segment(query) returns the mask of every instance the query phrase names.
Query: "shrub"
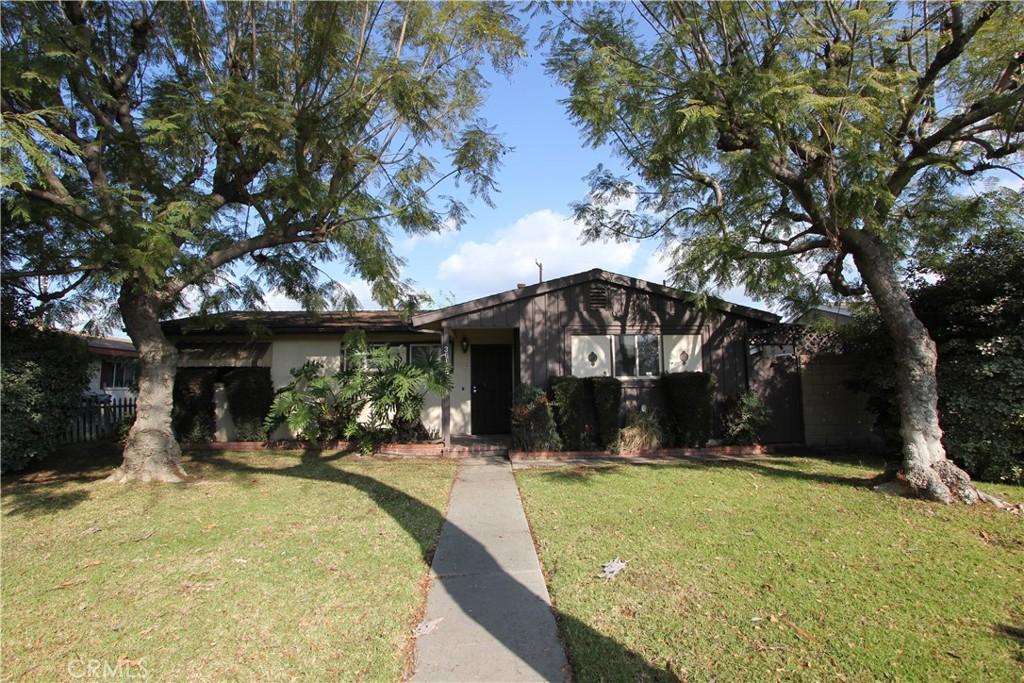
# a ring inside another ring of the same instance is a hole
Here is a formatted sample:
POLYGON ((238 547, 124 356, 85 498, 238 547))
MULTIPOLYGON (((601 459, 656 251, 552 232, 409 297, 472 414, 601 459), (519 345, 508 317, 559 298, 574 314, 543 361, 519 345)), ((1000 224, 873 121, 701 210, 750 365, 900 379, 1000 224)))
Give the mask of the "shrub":
POLYGON ((586 450, 596 446, 594 406, 591 384, 580 377, 565 376, 552 378, 552 392, 556 423, 565 450, 586 450))
POLYGON ((752 391, 748 390, 726 400, 723 411, 723 418, 724 436, 727 443, 741 445, 750 445, 757 442, 762 431, 770 422, 770 412, 759 396, 752 391))
POLYGON ((88 384, 88 368, 90 357, 84 340, 71 335, 28 328, 13 328, 5 326, 2 347, 2 435, 0 449, 0 472, 18 471, 31 462, 48 456, 57 448, 70 421, 79 410, 82 393, 88 384))
POLYGON ((713 381, 710 374, 701 372, 668 373, 659 379, 668 411, 665 416, 666 430, 673 445, 687 447, 703 447, 711 437, 711 416, 713 381))
POLYGON ((113 432, 116 443, 123 447, 127 444, 127 440, 131 429, 134 424, 135 419, 135 415, 127 415, 123 417, 115 424, 113 432))
POLYGON ((351 438, 358 430, 357 420, 366 402, 364 380, 366 374, 351 368, 331 375, 322 375, 323 365, 312 361, 290 371, 294 380, 276 393, 264 423, 265 431, 269 434, 281 424, 286 424, 294 436, 314 442, 323 443, 351 438))
POLYGON ((274 397, 270 368, 237 368, 225 372, 222 379, 224 385, 229 410, 236 429, 236 439, 240 441, 263 441, 267 434, 264 423, 274 397))
POLYGON ((617 447, 619 452, 636 452, 659 449, 664 445, 664 436, 657 411, 643 411, 637 412, 633 411, 627 416, 626 426, 619 431, 617 447))
POLYGON ((188 442, 208 442, 213 440, 216 432, 216 422, 214 402, 215 394, 215 384, 218 371, 214 368, 179 368, 175 377, 173 392, 172 427, 177 440, 188 442))
POLYGON ((511 416, 512 449, 524 451, 557 451, 563 447, 557 431, 550 403, 545 393, 539 388, 528 385, 520 385, 516 390, 511 416))
POLYGON ((343 439, 355 442, 360 452, 371 453, 377 444, 390 439, 405 441, 421 440, 430 437, 420 418, 426 392, 447 393, 451 388, 450 370, 444 360, 437 358, 418 363, 408 363, 384 346, 365 351, 365 345, 360 342, 349 353, 364 354, 366 361, 330 375, 323 375, 321 364, 309 363, 292 371, 294 380, 276 394, 264 424, 268 433, 284 422, 297 437, 322 443, 343 439), (367 407, 365 421, 359 421, 367 407))
POLYGON ((619 418, 622 394, 622 385, 619 379, 611 377, 596 377, 587 380, 592 386, 592 392, 596 424, 596 432, 600 446, 604 448, 613 448, 619 436, 619 418))

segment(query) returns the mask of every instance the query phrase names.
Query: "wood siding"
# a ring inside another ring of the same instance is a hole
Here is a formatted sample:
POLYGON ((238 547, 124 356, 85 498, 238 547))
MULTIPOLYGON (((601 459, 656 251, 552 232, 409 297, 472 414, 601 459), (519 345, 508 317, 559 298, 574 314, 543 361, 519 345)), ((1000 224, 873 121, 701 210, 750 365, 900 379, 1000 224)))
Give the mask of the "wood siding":
MULTIPOLYGON (((588 290, 594 283, 584 283, 509 302, 446 319, 444 325, 453 329, 468 328, 518 328, 519 364, 519 381, 548 389, 551 378, 570 374, 570 342, 573 334, 701 334, 704 369, 716 377, 716 403, 747 388, 746 342, 748 319, 736 314, 717 311, 701 312, 688 302, 610 283, 599 283, 608 289, 608 301, 605 307, 588 306, 588 290)), ((623 381, 623 402, 627 409, 643 405, 660 406, 656 383, 647 378, 623 381)))

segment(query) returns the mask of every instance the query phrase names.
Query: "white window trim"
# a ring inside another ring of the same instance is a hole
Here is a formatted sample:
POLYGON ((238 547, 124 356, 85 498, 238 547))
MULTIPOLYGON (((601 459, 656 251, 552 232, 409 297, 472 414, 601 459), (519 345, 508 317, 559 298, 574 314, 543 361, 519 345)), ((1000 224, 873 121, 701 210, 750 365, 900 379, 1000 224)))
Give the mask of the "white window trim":
MULTIPOLYGON (((621 381, 651 381, 668 374, 666 363, 664 344, 666 336, 673 336, 677 333, 666 334, 662 332, 654 333, 642 333, 636 332, 620 334, 589 334, 585 332, 572 332, 569 337, 600 337, 608 340, 609 352, 610 372, 607 376, 613 377, 621 381), (658 369, 657 374, 647 375, 615 375, 617 365, 618 337, 630 336, 634 337, 634 348, 636 355, 637 369, 639 373, 639 336, 653 336, 657 338, 658 369)), ((688 336, 702 337, 697 333, 679 333, 688 336)), ((582 377, 582 375, 572 375, 572 366, 569 367, 570 375, 582 377)), ((703 341, 701 337, 699 346, 703 347, 703 341)))

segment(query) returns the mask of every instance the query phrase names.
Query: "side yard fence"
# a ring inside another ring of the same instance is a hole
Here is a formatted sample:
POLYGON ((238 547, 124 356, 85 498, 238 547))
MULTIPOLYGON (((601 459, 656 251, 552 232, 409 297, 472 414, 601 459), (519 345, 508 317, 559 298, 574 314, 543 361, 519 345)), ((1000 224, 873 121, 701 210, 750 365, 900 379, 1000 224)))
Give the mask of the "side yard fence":
POLYGON ((136 415, 136 399, 131 397, 122 398, 113 398, 108 402, 101 402, 94 399, 83 399, 80 406, 79 411, 68 426, 62 443, 81 443, 114 437, 116 427, 121 420, 136 415))

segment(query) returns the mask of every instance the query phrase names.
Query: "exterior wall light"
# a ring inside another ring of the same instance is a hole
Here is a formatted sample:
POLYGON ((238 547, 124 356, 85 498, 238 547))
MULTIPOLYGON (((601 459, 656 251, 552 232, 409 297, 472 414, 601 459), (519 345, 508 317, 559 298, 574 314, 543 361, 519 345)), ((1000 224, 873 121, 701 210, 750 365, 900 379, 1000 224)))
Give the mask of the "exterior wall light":
POLYGON ((468 353, 470 345, 470 343, 467 337, 463 336, 460 343, 461 348, 463 353, 468 353))

